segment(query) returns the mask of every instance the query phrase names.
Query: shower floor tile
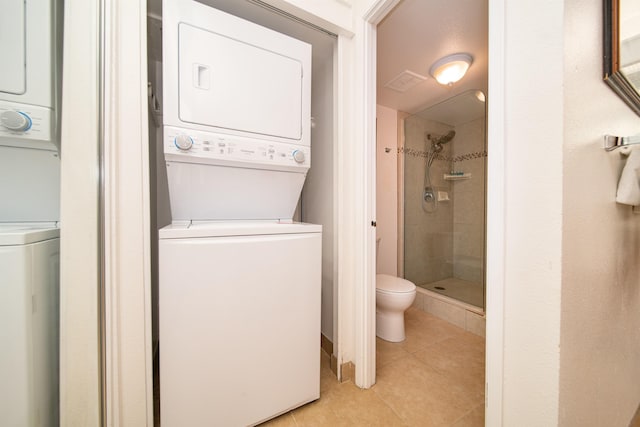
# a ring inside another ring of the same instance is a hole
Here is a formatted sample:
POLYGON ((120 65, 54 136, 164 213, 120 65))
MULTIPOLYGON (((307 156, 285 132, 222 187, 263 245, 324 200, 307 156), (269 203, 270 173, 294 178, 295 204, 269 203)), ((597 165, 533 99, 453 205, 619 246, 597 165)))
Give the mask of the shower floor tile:
POLYGON ((448 278, 438 281, 417 285, 422 288, 444 295, 477 307, 482 308, 484 304, 484 293, 483 284, 464 280, 456 278, 448 278))

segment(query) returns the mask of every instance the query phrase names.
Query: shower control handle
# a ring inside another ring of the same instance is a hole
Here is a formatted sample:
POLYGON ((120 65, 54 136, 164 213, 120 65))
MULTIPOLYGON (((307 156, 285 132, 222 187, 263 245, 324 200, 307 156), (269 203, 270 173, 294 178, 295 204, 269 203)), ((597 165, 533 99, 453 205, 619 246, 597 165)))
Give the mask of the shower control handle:
POLYGON ((435 200, 435 197, 433 191, 428 189, 425 189, 424 196, 424 201, 427 202, 431 202, 435 200))

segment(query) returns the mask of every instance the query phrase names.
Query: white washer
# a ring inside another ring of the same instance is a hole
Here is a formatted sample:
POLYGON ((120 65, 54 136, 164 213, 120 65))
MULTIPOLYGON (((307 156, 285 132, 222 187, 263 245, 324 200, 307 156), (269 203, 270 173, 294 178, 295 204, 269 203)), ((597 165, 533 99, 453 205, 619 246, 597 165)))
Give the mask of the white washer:
POLYGON ((54 223, 0 224, 0 340, 3 344, 0 353, 0 376, 4 385, 0 389, 0 419, 5 426, 57 426, 59 417, 58 381, 59 267, 59 230, 54 223))
POLYGON ((320 397, 320 358, 321 226, 305 224, 283 224, 275 222, 239 222, 173 224, 160 230, 159 254, 160 260, 160 341, 161 417, 163 426, 236 426, 255 425, 320 397))

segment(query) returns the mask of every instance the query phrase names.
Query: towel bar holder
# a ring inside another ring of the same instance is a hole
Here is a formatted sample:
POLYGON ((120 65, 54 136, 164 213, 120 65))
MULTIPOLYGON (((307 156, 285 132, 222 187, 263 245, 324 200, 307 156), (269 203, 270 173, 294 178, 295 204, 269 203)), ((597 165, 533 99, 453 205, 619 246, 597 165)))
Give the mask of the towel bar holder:
POLYGON ((622 137, 610 135, 604 135, 604 149, 607 151, 612 151, 616 149, 621 147, 625 147, 631 145, 640 144, 640 134, 632 136, 626 137, 622 137))

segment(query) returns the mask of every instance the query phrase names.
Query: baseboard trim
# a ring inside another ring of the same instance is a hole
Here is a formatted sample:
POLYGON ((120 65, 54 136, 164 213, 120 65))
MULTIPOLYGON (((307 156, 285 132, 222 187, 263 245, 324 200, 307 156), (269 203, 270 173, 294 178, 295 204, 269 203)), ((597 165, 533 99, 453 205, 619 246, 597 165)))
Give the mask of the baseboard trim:
POLYGON ((330 358, 330 368, 333 373, 338 377, 338 371, 337 358, 333 355, 331 355, 330 358))
POLYGON ((333 345, 332 341, 322 334, 321 335, 321 348, 330 356, 334 355, 333 354, 333 345))
POLYGON ((348 381, 355 382, 355 365, 351 362, 344 363, 340 365, 339 369, 340 371, 340 375, 338 375, 338 363, 337 359, 333 353, 333 342, 321 333, 321 349, 330 356, 330 368, 336 377, 340 379, 340 382, 344 382, 348 381))
POLYGON ((349 362, 342 364, 340 368, 341 369, 340 382, 345 382, 350 381, 355 383, 355 366, 352 362, 349 362))

